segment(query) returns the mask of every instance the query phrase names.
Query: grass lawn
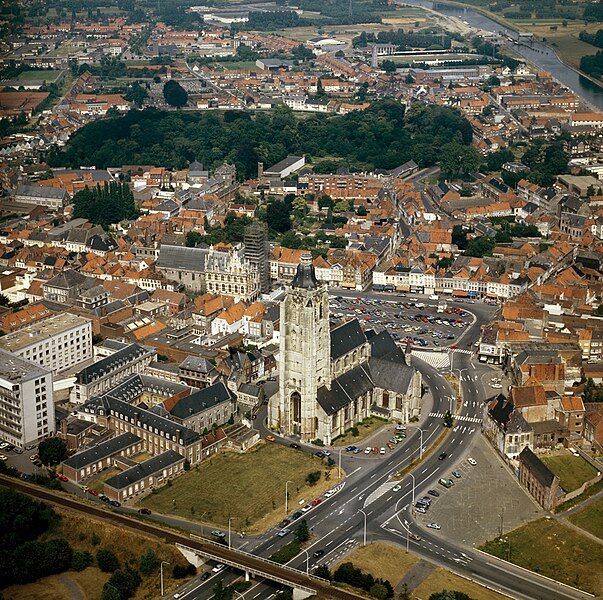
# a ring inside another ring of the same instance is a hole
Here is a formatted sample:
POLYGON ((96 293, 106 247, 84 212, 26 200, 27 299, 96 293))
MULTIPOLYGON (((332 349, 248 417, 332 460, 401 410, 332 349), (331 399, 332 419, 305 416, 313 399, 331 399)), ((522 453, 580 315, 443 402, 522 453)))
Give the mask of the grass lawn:
POLYGON ((599 498, 575 513, 568 517, 568 520, 579 527, 600 538, 603 539, 603 498, 599 498))
POLYGON ((17 78, 20 81, 35 81, 40 80, 53 81, 57 79, 61 72, 60 70, 33 70, 31 71, 25 71, 19 74, 17 78))
POLYGON ((232 531, 255 531, 262 530, 284 518, 285 490, 287 480, 293 482, 288 485, 289 496, 289 513, 297 507, 300 500, 309 501, 336 483, 337 469, 329 470, 325 462, 309 454, 275 444, 263 443, 246 453, 221 452, 173 480, 172 484, 144 497, 139 503, 157 512, 171 514, 227 528, 229 516, 233 516, 232 531), (321 471, 321 477, 317 484, 310 486, 306 483, 306 476, 313 471, 321 471))
POLYGON ((91 481, 85 482, 84 483, 99 493, 103 493, 104 487, 104 482, 108 479, 122 472, 120 469, 114 468, 104 470, 98 477, 91 481))
POLYGON ((603 593, 603 553, 599 544, 589 539, 552 518, 543 518, 527 524, 506 534, 502 541, 492 540, 483 545, 480 549, 500 558, 507 559, 510 541, 510 561, 525 568, 596 595, 603 593))
POLYGON ((412 554, 408 554, 400 547, 382 542, 375 542, 363 547, 356 548, 352 553, 348 555, 331 569, 333 573, 341 563, 351 562, 357 567, 377 578, 388 579, 394 588, 407 572, 419 559, 412 554))
POLYGON ((412 597, 423 598, 429 598, 431 594, 445 590, 453 590, 463 592, 469 596, 472 600, 503 600, 509 598, 494 591, 488 589, 478 584, 468 580, 442 568, 438 568, 417 587, 413 590, 412 597))
MULTIPOLYGON (((136 566, 142 555, 148 548, 152 548, 160 559, 172 563, 169 567, 164 569, 164 583, 167 593, 173 593, 185 580, 173 580, 171 576, 171 568, 177 564, 184 566, 188 563, 175 547, 164 543, 155 538, 148 538, 132 530, 92 519, 89 516, 54 507, 55 511, 61 515, 62 519, 54 529, 43 536, 41 540, 45 540, 58 537, 66 539, 76 551, 89 551, 94 557, 99 548, 105 548, 113 551, 123 566, 131 561, 136 566), (97 534, 100 541, 97 545, 92 544, 92 534, 97 534)), ((62 574, 43 578, 35 583, 7 588, 1 591, 7 600, 63 600, 72 596, 64 582, 67 578, 80 588, 82 597, 91 600, 98 599, 104 583, 109 580, 110 574, 104 573, 93 565, 80 572, 68 571, 62 574)), ((148 577, 144 577, 136 595, 137 599, 158 597, 160 575, 158 571, 148 577)))
POLYGON ((132 458, 130 459, 138 463, 144 462, 144 461, 148 460, 153 457, 153 455, 147 452, 142 452, 138 454, 129 458, 132 458))
POLYGON ((587 488, 584 492, 575 498, 565 502, 558 506, 555 510, 556 513, 562 513, 579 504, 588 498, 594 495, 603 490, 603 480, 600 481, 587 488))
POLYGON ((357 442, 367 437, 387 423, 388 420, 372 416, 374 417, 369 417, 357 425, 358 435, 353 435, 352 430, 348 430, 345 434, 333 440, 333 446, 346 446, 357 442))
POLYGON ((596 469, 593 467, 581 457, 574 456, 568 453, 564 453, 556 456, 547 456, 541 457, 542 462, 556 475, 560 478, 560 485, 567 493, 576 490, 584 483, 595 477, 597 473, 596 469))

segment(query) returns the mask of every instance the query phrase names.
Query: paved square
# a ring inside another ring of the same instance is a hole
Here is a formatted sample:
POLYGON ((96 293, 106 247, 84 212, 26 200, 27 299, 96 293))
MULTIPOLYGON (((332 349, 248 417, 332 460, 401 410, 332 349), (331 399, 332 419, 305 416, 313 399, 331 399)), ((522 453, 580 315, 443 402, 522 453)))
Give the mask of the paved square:
POLYGON ((451 462, 447 476, 456 483, 452 488, 446 489, 438 484, 436 488, 440 493, 440 497, 433 499, 430 510, 425 514, 417 514, 417 521, 423 525, 433 521, 440 525, 442 534, 451 539, 468 544, 478 545, 499 535, 502 523, 503 532, 516 528, 522 524, 541 516, 544 512, 520 486, 517 479, 512 475, 493 449, 481 435, 471 449, 470 454, 464 456, 462 462, 451 462), (470 455, 477 461, 477 465, 471 466, 465 458, 470 455), (459 471, 463 477, 455 479, 452 475, 453 470, 459 471))

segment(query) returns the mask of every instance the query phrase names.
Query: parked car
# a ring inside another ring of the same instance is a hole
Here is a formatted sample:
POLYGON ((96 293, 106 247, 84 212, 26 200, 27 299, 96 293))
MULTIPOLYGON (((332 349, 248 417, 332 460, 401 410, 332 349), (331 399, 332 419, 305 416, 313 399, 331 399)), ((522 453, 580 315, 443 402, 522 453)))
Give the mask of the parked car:
POLYGON ((273 442, 275 441, 275 437, 271 435, 269 435, 265 437, 265 440, 269 442, 273 442))
POLYGON ((90 494, 94 496, 98 496, 98 492, 97 491, 93 489, 89 489, 88 492, 90 494))
POLYGON ((440 494, 437 490, 431 489, 427 492, 430 496, 439 497, 440 495, 440 494))
POLYGON ((223 531, 217 530, 212 530, 210 534, 216 537, 225 537, 225 533, 223 531))
POLYGON ((457 471, 453 471, 452 474, 455 478, 460 479, 461 477, 461 473, 457 471))
POLYGON ((295 511, 291 516, 292 520, 295 520, 301 517, 304 514, 300 511, 295 511))
POLYGON ((468 463, 474 466, 478 464, 477 463, 476 460, 471 457, 468 457, 467 460, 468 463))
POLYGON ((300 449, 300 445, 296 443, 291 443, 290 446, 290 448, 296 449, 300 449))
POLYGON ((313 500, 312 499, 311 505, 314 506, 318 506, 322 501, 322 499, 318 497, 313 500))
POLYGON ((282 520, 278 526, 280 529, 287 527, 291 522, 291 520, 289 519, 284 519, 283 522, 282 520))
POLYGON ((144 508, 140 508, 138 511, 140 514, 149 515, 151 514, 151 510, 147 508, 143 507, 144 508))
POLYGON ((59 480, 65 482, 69 481, 69 479, 64 475, 59 475, 59 480))
POLYGON ((429 523, 425 525, 427 526, 426 527, 437 530, 441 530, 441 526, 439 524, 435 523, 429 523))
POLYGON ((118 501, 114 500, 110 500, 109 504, 112 506, 116 507, 120 507, 121 505, 122 504, 118 501))

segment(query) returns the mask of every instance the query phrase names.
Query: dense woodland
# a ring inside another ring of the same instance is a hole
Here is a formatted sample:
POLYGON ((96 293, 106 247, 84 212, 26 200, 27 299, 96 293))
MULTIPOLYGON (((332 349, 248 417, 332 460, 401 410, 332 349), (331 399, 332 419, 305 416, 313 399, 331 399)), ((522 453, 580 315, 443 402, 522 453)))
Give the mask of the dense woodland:
POLYGON ((212 170, 226 160, 235 164, 239 178, 256 176, 258 161, 270 166, 290 154, 304 154, 316 164, 324 158, 354 170, 379 168, 390 169, 413 158, 421 167, 437 163, 442 146, 454 142, 452 150, 465 154, 473 136, 469 122, 455 109, 436 106, 414 106, 405 113, 405 107, 391 99, 374 103, 369 109, 344 115, 315 115, 299 118, 287 107, 282 106, 269 113, 248 113, 239 111, 211 112, 167 112, 150 109, 130 112, 123 117, 106 119, 89 124, 74 134, 64 150, 52 150, 47 158, 51 166, 67 166, 94 165, 99 168, 129 164, 151 164, 182 169, 194 160, 199 160, 212 170))

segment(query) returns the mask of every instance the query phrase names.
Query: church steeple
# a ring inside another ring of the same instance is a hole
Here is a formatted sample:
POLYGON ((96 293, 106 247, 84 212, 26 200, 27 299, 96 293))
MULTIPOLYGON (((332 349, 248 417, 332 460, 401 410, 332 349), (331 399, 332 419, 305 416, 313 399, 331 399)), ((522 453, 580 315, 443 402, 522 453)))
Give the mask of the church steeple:
POLYGON ((312 258, 311 254, 305 254, 300 257, 300 262, 297 268, 296 273, 292 281, 291 285, 295 288, 314 289, 318 288, 320 284, 316 278, 314 266, 312 264, 312 258))

